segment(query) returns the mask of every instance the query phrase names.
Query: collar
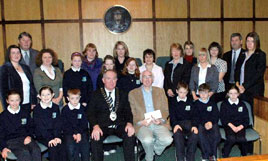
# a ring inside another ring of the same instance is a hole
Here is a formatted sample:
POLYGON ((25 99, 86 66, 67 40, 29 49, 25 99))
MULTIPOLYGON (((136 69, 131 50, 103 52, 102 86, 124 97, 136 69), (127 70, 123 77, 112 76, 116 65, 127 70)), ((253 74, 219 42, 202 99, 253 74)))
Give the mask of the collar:
POLYGON ((10 104, 7 108, 8 111, 12 114, 18 114, 20 111, 20 105, 18 109, 14 111, 10 106, 10 104))
MULTIPOLYGON (((149 92, 145 90, 144 85, 140 86, 142 87, 142 91, 147 92, 149 92)), ((149 93, 150 92, 152 92, 152 87, 151 85, 149 93)))
MULTIPOLYGON (((181 56, 179 60, 177 64, 178 64, 178 63, 183 64, 183 56, 182 58, 181 56)), ((174 66, 174 63, 175 65, 174 60, 171 60, 169 63, 169 64, 173 64, 174 66)))
POLYGON ((181 99, 178 95, 177 98, 177 102, 181 102, 179 101, 186 102, 187 101, 187 97, 186 97, 183 99, 181 99))
POLYGON ((110 91, 106 88, 104 87, 107 97, 109 96, 109 92, 113 92, 111 94, 111 96, 115 95, 115 88, 111 91, 110 91))
POLYGON ((40 101, 40 105, 42 109, 52 108, 53 102, 52 104, 52 100, 48 106, 47 106, 43 103, 41 102, 43 101, 40 101))
POLYGON ((25 50, 21 49, 22 53, 26 53, 24 52, 30 53, 30 52, 29 48, 28 50, 25 50))
POLYGON ((80 108, 80 104, 79 102, 77 106, 73 106, 69 101, 68 105, 70 110, 74 110, 75 109, 79 110, 80 108))
MULTIPOLYGON (((47 71, 47 68, 43 65, 41 65, 40 68, 42 71, 47 71)), ((56 70, 55 69, 51 64, 52 70, 56 70)))
POLYGON ((79 72, 81 68, 80 67, 78 68, 74 68, 72 65, 71 69, 75 72, 79 72))
MULTIPOLYGON (((208 63, 206 68, 210 68, 211 66, 212 65, 208 63)), ((199 62, 198 67, 201 68, 202 68, 199 62)))
POLYGON ((236 53, 236 54, 241 52, 241 48, 238 49, 235 51, 236 50, 232 49, 232 53, 234 53, 234 50, 236 53))
POLYGON ((238 99, 234 102, 232 102, 230 98, 228 98, 228 102, 232 105, 234 104, 238 105, 239 101, 239 99, 238 99))
POLYGON ((207 104, 209 101, 209 97, 207 100, 203 100, 200 98, 199 97, 199 101, 205 104, 207 104))

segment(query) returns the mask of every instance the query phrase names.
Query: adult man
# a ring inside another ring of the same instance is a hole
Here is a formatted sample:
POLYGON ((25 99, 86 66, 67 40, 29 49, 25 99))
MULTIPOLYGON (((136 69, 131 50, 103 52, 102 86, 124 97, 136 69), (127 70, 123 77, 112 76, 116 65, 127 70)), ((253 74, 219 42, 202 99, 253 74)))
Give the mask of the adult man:
POLYGON ((224 54, 223 57, 223 58, 227 63, 227 72, 224 77, 224 81, 226 86, 226 91, 228 91, 229 90, 231 86, 235 85, 235 70, 237 62, 241 60, 243 56, 241 55, 243 54, 245 50, 243 49, 242 48, 242 37, 240 33, 232 33, 230 39, 230 44, 232 49, 224 54))
POLYGON ((117 76, 116 72, 112 70, 107 70, 103 75, 103 79, 104 87, 94 92, 92 99, 88 107, 88 112, 87 110, 88 118, 92 131, 91 136, 92 140, 92 144, 93 161, 103 161, 103 141, 107 136, 112 135, 116 135, 123 139, 123 143, 124 157, 126 161, 134 161, 134 147, 135 141, 134 132, 134 127, 132 126, 133 118, 128 100, 128 95, 116 88, 117 76))
POLYGON ((32 74, 34 74, 34 69, 35 71, 36 65, 35 60, 38 53, 38 51, 34 49, 30 48, 32 47, 32 37, 29 33, 25 32, 23 32, 19 34, 18 39, 19 46, 21 49, 22 57, 23 57, 20 62, 29 66, 31 70, 32 74))
POLYGON ((165 120, 168 116, 168 103, 167 98, 163 89, 156 87, 152 87, 153 80, 153 76, 152 72, 146 70, 142 74, 142 81, 143 85, 139 88, 132 90, 129 94, 129 99, 133 115, 134 124, 137 137, 141 142, 144 148, 146 155, 145 157, 146 161, 154 161, 154 154, 160 155, 168 145, 170 145, 173 141, 171 132, 169 130, 170 126, 165 120), (157 110, 161 110, 162 118, 155 119, 154 117, 147 119, 146 120, 144 114, 150 112, 156 111, 157 110))

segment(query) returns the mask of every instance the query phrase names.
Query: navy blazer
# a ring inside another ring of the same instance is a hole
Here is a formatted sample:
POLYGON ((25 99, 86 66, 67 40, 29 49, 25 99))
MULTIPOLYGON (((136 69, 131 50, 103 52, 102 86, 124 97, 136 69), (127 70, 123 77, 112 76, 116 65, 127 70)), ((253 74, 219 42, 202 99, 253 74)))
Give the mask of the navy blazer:
MULTIPOLYGON (((6 99, 6 95, 9 90, 18 90, 22 97, 23 98, 23 84, 20 76, 17 72, 13 65, 12 66, 11 62, 6 62, 2 67, 1 87, 2 87, 1 91, 1 95, 3 99, 4 106, 6 109, 7 105, 7 104, 5 100, 6 99)), ((30 103, 32 104, 36 104, 37 102, 37 95, 36 90, 34 86, 33 79, 30 69, 27 65, 21 64, 20 64, 29 81, 30 81, 30 103)), ((22 100, 21 102, 23 102, 23 99, 22 100)))
MULTIPOLYGON (((207 83, 210 87, 210 91, 214 92, 215 93, 217 92, 219 81, 219 73, 216 67, 217 66, 211 65, 212 66, 207 68, 207 73, 205 83, 207 83)), ((196 92, 198 90, 199 74, 200 68, 197 66, 193 66, 191 72, 191 76, 190 80, 189 89, 196 92)))

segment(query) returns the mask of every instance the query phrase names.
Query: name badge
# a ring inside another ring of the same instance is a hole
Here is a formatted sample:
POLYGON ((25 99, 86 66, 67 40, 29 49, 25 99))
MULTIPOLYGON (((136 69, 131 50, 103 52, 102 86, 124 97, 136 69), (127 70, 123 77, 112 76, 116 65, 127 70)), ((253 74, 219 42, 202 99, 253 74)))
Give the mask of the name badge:
POLYGON ((139 85, 141 83, 140 80, 136 80, 136 84, 139 85))
POLYGON ((57 116, 57 113, 55 112, 52 113, 52 117, 54 120, 57 116))
POLYGON ((87 80, 86 76, 82 77, 82 82, 86 82, 87 80))
POLYGON ((190 111, 191 110, 191 106, 189 105, 188 104, 185 108, 186 111, 190 111))
POLYGON ((26 125, 27 123, 27 118, 23 118, 22 117, 21 122, 22 125, 26 125))
POLYGON ((243 107, 242 106, 238 108, 238 112, 243 112, 243 107))
POLYGON ((212 106, 208 106, 207 109, 208 112, 211 112, 212 110, 212 106))
POLYGON ((82 119, 82 114, 78 114, 77 117, 77 119, 82 119))

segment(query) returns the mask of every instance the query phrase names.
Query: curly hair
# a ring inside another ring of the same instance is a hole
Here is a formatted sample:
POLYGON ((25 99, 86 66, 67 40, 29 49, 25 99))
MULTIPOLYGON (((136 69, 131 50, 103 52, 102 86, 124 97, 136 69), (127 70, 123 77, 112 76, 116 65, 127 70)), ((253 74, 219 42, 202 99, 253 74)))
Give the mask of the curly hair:
POLYGON ((49 53, 52 57, 52 65, 55 66, 58 64, 58 57, 57 55, 54 51, 54 50, 48 48, 46 49, 42 49, 36 57, 36 65, 40 67, 43 63, 42 58, 44 53, 49 53))

